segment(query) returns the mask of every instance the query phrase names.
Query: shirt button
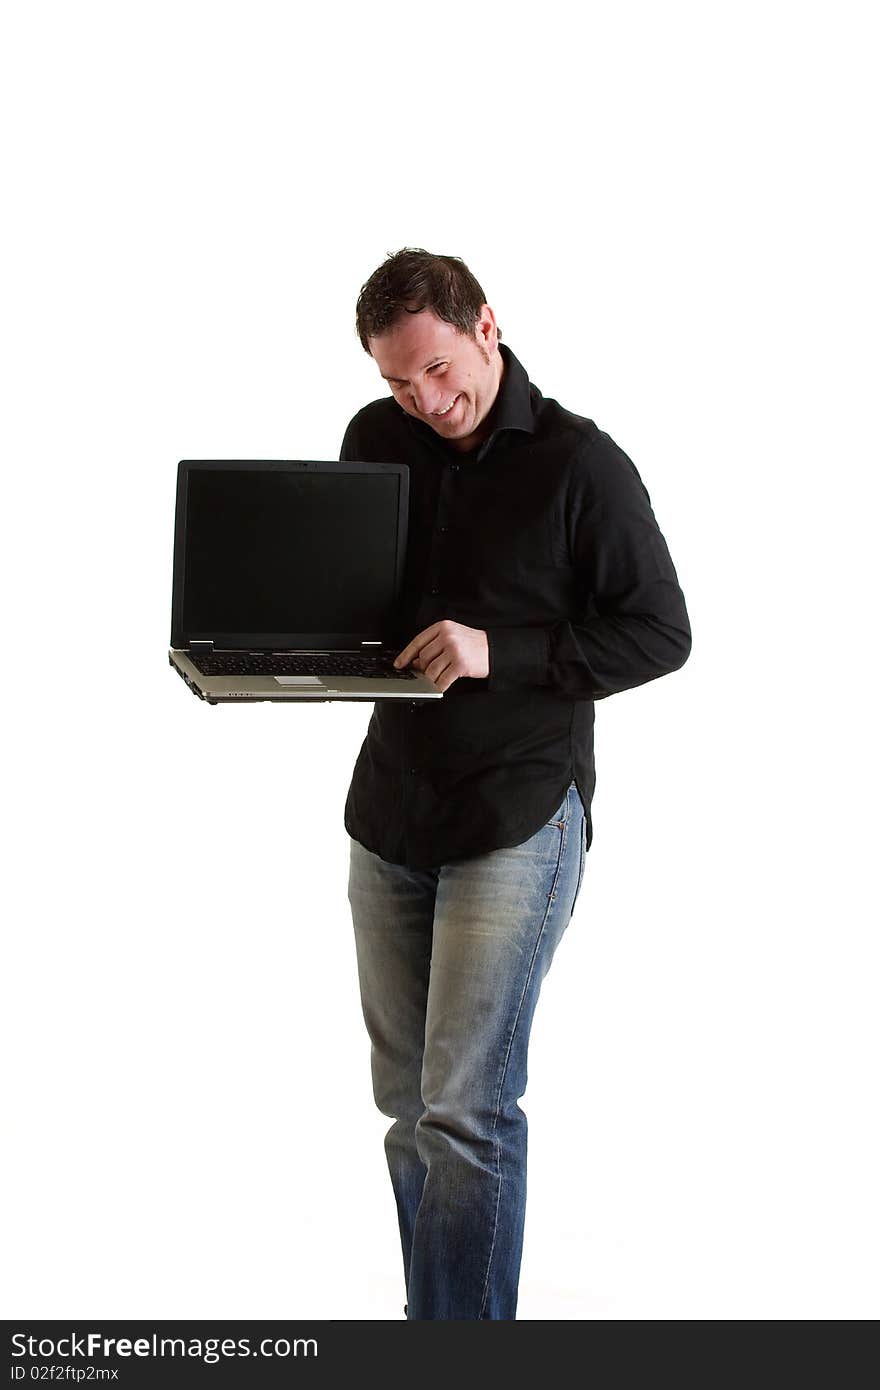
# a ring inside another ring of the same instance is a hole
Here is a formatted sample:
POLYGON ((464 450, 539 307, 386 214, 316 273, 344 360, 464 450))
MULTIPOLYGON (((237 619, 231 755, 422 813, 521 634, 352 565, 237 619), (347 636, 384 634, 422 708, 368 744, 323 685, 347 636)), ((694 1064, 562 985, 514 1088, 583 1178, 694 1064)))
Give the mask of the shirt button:
POLYGON ((413 767, 409 769, 410 774, 416 774, 418 770, 417 768, 413 767))
POLYGON ((440 533, 441 532, 446 532, 449 528, 445 525, 441 525, 439 528, 440 533))

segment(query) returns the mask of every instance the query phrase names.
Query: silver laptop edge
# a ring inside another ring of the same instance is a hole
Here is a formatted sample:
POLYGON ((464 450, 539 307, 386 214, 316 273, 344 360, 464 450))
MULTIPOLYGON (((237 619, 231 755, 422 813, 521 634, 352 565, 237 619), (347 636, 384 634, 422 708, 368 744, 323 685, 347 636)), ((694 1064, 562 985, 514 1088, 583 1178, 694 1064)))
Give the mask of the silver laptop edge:
MULTIPOLYGON (((423 673, 413 672, 413 679, 392 678, 387 680, 362 677, 278 677, 262 675, 256 676, 206 676, 197 669, 186 650, 171 648, 169 652, 169 661, 196 695, 210 703, 268 700, 277 701, 309 701, 335 699, 364 700, 389 699, 440 699, 443 695, 423 673)), ((309 654, 297 648, 296 656, 309 654)))

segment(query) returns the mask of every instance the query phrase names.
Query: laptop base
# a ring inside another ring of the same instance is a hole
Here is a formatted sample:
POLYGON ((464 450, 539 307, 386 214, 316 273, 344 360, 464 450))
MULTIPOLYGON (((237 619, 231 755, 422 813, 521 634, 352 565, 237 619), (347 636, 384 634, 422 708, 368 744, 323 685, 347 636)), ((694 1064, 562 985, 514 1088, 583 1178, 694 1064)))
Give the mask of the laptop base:
POLYGON ((243 675, 206 676, 197 669, 184 649, 170 649, 169 662, 197 697, 209 703, 286 702, 304 702, 346 700, 374 701, 389 699, 413 701, 419 700, 442 699, 442 694, 421 672, 414 672, 412 679, 393 678, 386 680, 365 677, 313 676, 298 678, 283 677, 243 675))

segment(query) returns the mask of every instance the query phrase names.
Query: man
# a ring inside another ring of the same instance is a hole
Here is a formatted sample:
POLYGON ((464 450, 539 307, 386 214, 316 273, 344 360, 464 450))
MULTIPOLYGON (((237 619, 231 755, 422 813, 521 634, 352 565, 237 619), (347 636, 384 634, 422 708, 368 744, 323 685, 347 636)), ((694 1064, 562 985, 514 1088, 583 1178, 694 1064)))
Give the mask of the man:
POLYGON ((399 1220, 409 1319, 515 1319, 526 1199, 526 1117, 517 1102, 526 1088, 528 1039, 541 983, 574 909, 592 836, 594 701, 676 670, 690 654, 691 626, 673 565, 636 468, 605 432, 542 395, 505 344, 482 289, 462 260, 405 247, 380 266, 361 289, 356 329, 392 394, 361 408, 346 428, 340 459, 406 462, 410 471, 409 531, 397 663, 424 671, 443 693, 443 700, 376 702, 344 807, 351 854, 349 887, 363 1012, 370 1040, 376 1106, 394 1120, 384 1143, 399 1220))

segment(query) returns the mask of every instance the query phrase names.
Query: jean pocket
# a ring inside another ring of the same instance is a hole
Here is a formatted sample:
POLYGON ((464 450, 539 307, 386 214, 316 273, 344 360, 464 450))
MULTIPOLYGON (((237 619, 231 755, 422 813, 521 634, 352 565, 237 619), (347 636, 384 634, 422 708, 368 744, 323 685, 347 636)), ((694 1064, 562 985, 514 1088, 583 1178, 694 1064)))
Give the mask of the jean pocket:
POLYGON ((554 813, 545 824, 548 826, 554 826, 559 828, 569 819, 569 801, 571 789, 568 787, 562 801, 554 813))

